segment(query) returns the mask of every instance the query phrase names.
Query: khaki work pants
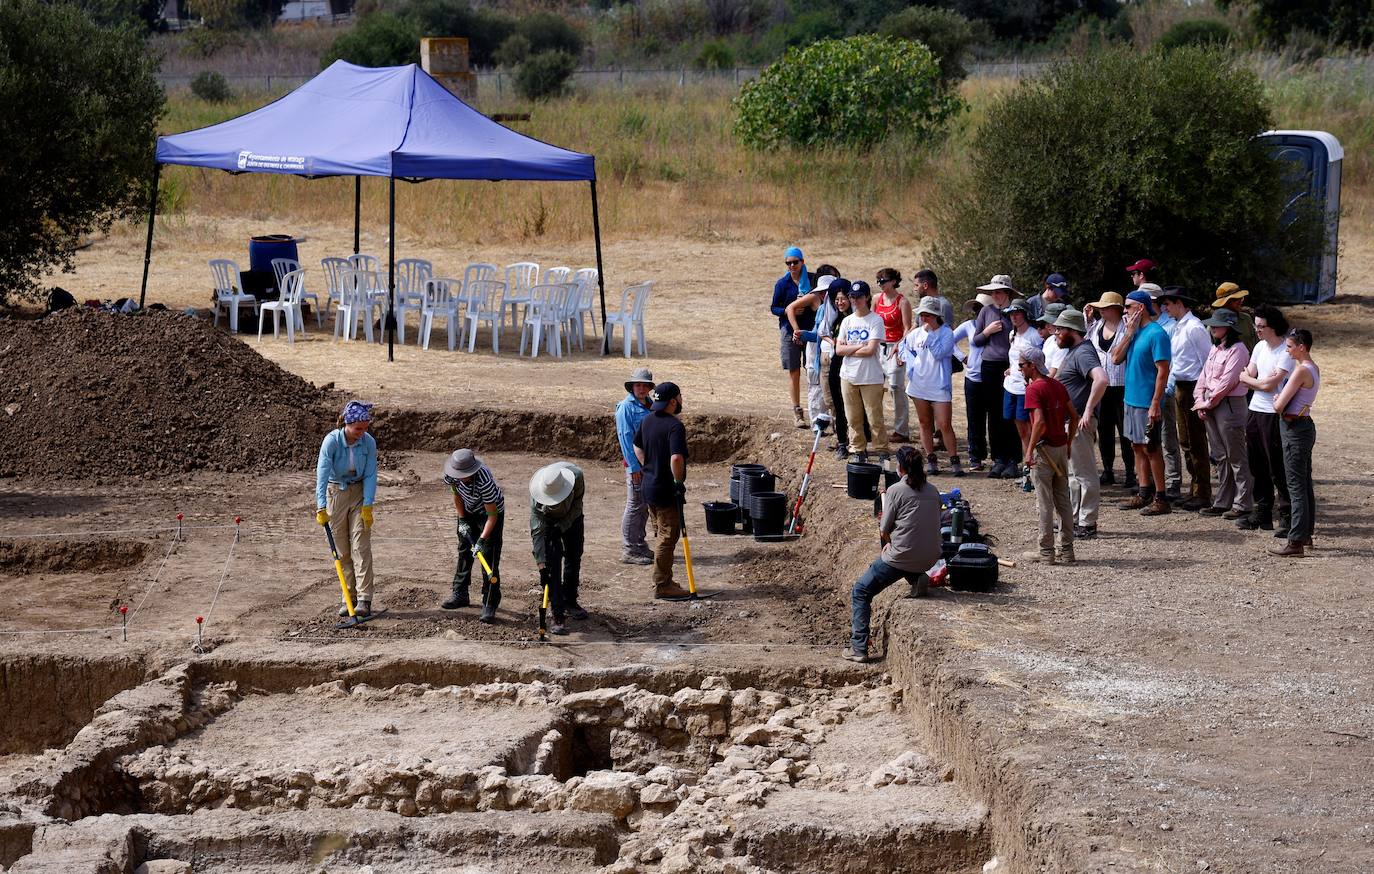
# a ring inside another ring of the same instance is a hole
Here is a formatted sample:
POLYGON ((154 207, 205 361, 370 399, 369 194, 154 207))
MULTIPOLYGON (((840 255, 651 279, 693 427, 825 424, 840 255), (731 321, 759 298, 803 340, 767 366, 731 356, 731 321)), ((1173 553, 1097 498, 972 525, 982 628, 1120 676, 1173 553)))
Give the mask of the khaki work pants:
POLYGON ((1054 520, 1058 517, 1060 527, 1058 533, 1058 554, 1062 556, 1072 551, 1074 539, 1073 527, 1074 521, 1070 497, 1067 447, 1051 447, 1046 444, 1036 448, 1037 462, 1032 468, 1035 485, 1035 496, 1037 504, 1040 552, 1045 555, 1056 551, 1054 520), (1056 467, 1064 473, 1056 473, 1056 467))
POLYGON ((649 505, 648 511, 653 523, 657 542, 654 549, 654 565, 653 581, 656 586, 673 583, 673 567, 675 548, 681 536, 681 510, 677 507, 664 507, 649 505))
POLYGON ((1097 526, 1100 502, 1100 483, 1095 454, 1097 442, 1097 423, 1094 419, 1092 428, 1079 428, 1071 445, 1068 470, 1071 508, 1079 526, 1092 528, 1097 526))
POLYGON ((861 453, 871 450, 880 453, 888 453, 889 447, 884 415, 883 403, 886 390, 884 384, 857 385, 843 380, 842 391, 846 416, 849 427, 849 445, 852 452, 861 453), (863 432, 865 413, 870 427, 873 446, 869 446, 863 432))
POLYGON ((345 580, 355 604, 360 601, 371 602, 374 591, 374 575, 369 530, 364 526, 361 516, 363 485, 360 481, 346 488, 330 483, 328 487, 326 509, 330 518, 329 523, 341 561, 345 580), (360 587, 357 580, 359 573, 362 578, 360 587), (357 572, 353 565, 356 558, 357 572))

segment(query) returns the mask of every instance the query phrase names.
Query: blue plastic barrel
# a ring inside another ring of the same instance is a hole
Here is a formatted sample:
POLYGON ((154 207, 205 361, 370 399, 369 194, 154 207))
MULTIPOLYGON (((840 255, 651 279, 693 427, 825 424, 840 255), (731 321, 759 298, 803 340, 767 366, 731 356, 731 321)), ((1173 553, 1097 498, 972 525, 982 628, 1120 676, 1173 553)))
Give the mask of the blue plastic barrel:
POLYGON ((295 238, 289 235, 272 234, 252 237, 250 241, 249 253, 250 269, 254 271, 260 271, 268 277, 274 277, 271 260, 279 258, 288 258, 299 261, 297 242, 295 238))

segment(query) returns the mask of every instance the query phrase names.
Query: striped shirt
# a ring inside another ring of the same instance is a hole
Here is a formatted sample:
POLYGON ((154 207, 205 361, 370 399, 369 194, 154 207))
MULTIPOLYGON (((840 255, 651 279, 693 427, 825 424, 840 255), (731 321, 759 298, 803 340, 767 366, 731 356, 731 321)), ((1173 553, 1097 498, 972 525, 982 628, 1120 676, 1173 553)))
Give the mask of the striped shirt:
POLYGON ((473 476, 463 479, 452 478, 445 475, 445 480, 462 501, 465 513, 474 514, 483 513, 486 504, 495 504, 499 513, 503 513, 505 508, 503 491, 496 483, 490 471, 485 464, 481 464, 473 476))

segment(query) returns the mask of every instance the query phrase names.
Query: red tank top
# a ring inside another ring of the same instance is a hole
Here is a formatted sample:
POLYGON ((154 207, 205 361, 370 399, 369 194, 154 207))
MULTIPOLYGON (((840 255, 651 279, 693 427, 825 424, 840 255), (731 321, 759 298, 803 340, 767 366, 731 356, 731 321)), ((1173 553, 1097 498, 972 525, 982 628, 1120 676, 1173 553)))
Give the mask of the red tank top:
POLYGON ((878 295, 874 300, 873 307, 873 312, 881 318, 885 327, 885 342, 898 342, 902 339, 904 326, 900 306, 901 300, 899 296, 891 305, 884 307, 881 302, 882 295, 878 295))

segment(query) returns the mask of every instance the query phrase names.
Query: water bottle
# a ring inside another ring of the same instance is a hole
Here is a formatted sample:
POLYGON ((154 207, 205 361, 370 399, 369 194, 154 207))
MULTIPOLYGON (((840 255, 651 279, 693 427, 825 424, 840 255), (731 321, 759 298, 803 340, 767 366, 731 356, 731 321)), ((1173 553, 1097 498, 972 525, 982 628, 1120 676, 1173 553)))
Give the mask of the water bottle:
POLYGON ((950 539, 951 543, 958 544, 962 543, 964 532, 964 508, 962 502, 954 504, 952 511, 951 522, 951 535, 950 539))

